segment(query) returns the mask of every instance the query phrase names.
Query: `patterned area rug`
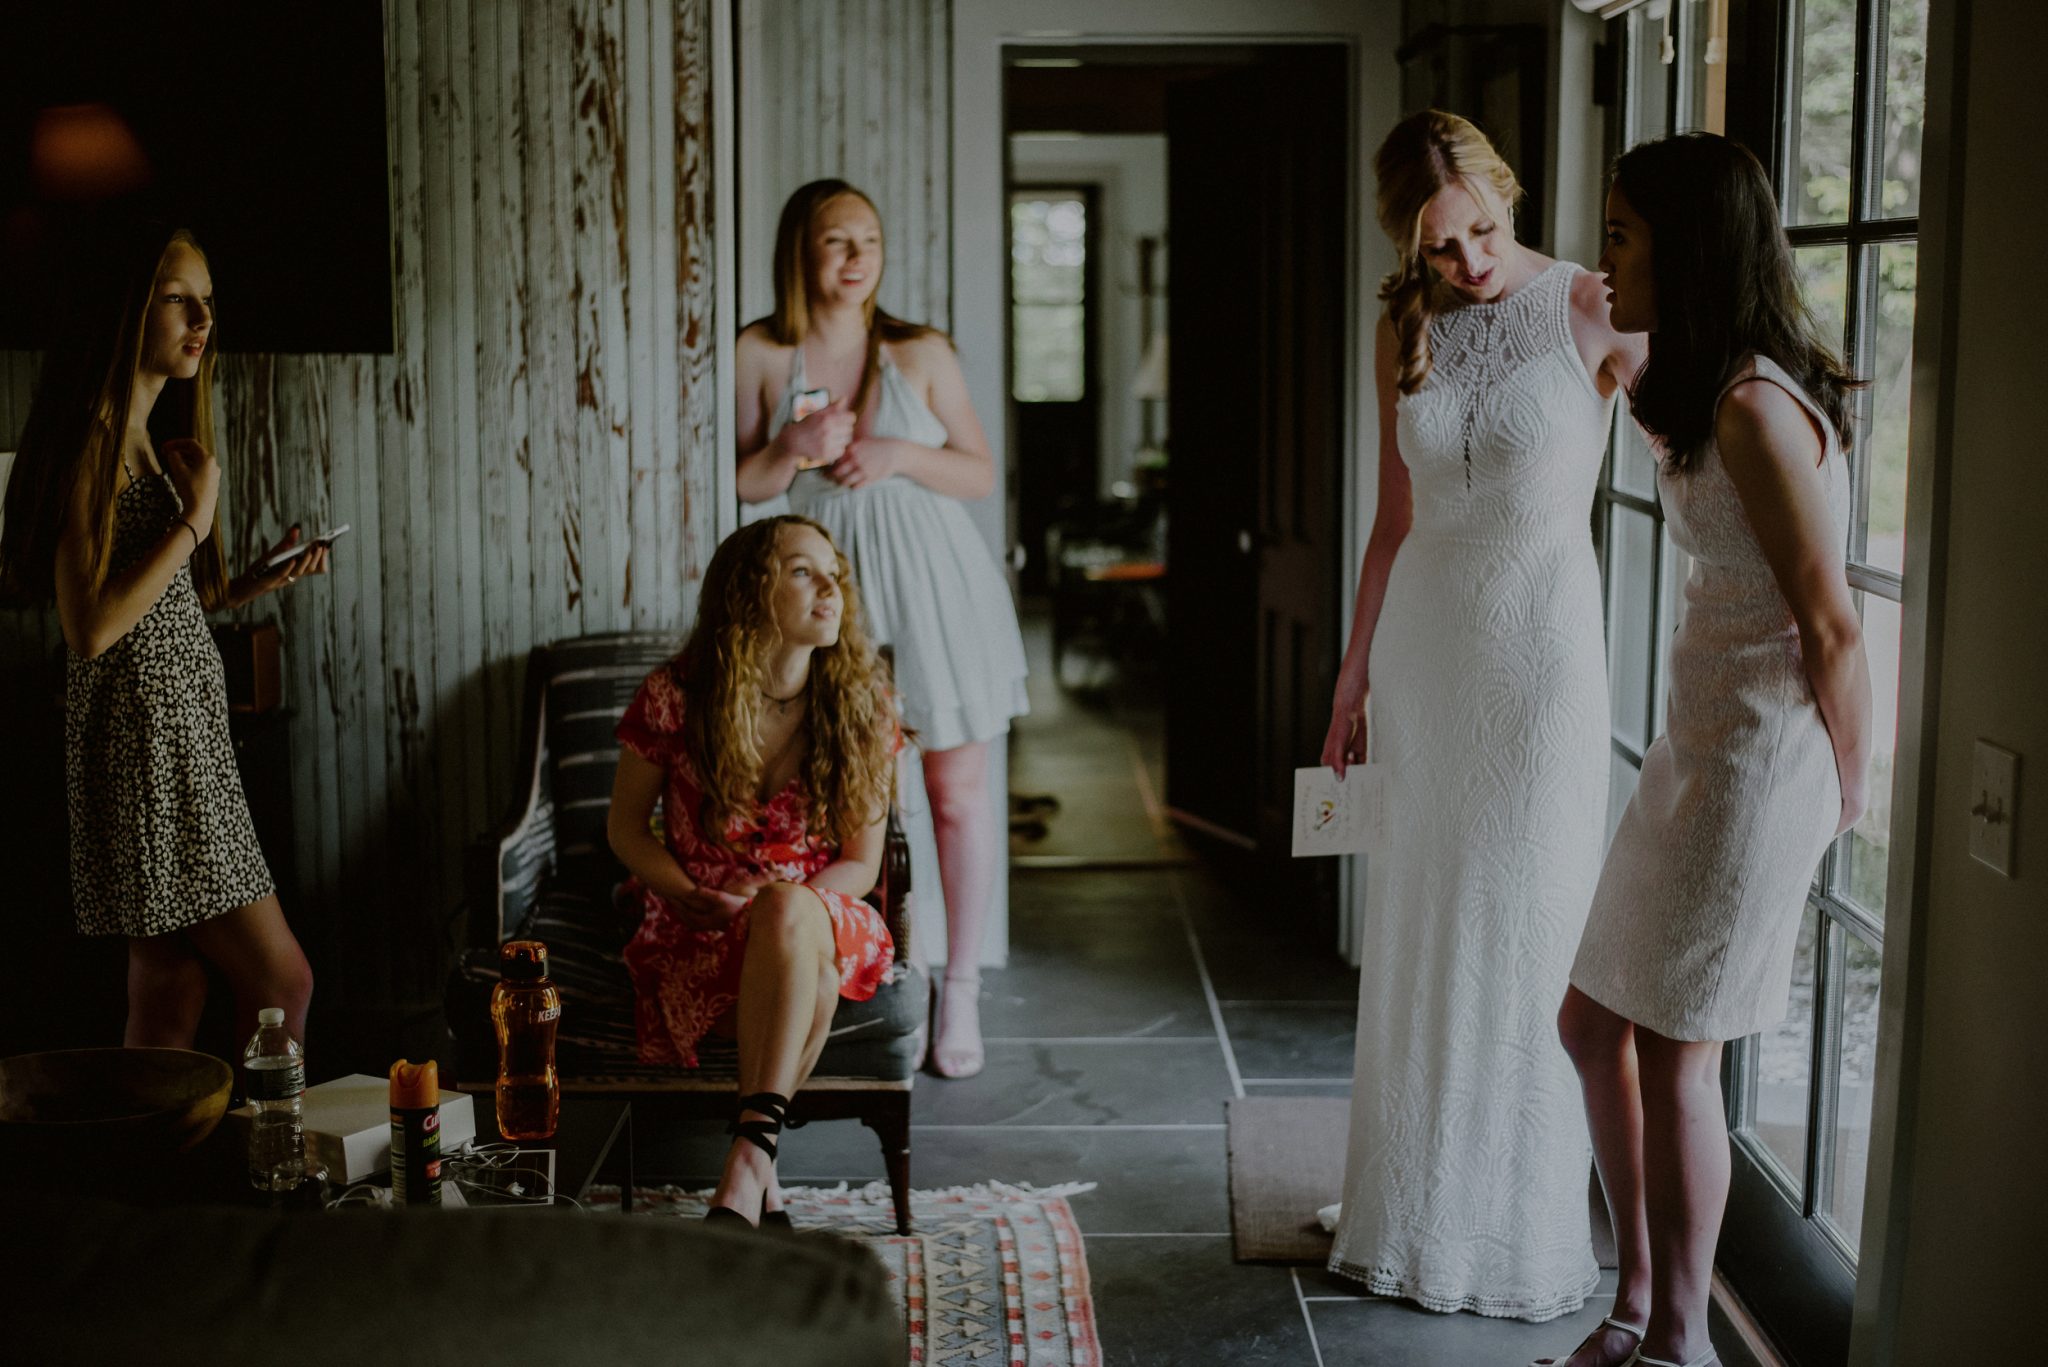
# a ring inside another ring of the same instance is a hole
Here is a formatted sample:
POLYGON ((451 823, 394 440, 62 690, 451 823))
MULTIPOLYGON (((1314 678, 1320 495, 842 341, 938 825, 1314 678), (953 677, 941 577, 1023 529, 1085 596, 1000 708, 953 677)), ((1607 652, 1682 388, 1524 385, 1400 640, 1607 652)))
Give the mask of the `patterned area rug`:
MULTIPOLYGON (((799 1229, 824 1229, 855 1239, 873 1249, 888 1269, 891 1290, 904 1313, 909 1363, 937 1367, 1099 1367, 1101 1359, 1082 1237, 1066 1198, 1093 1188, 1086 1183, 1047 1188, 990 1183, 973 1187, 911 1192, 912 1236, 898 1236, 888 1184, 877 1182, 860 1189, 786 1187, 786 1205, 799 1229)), ((635 1189, 634 1213, 701 1219, 710 1193, 667 1186, 635 1189)), ((585 1204, 617 1203, 617 1187, 592 1187, 585 1204)))

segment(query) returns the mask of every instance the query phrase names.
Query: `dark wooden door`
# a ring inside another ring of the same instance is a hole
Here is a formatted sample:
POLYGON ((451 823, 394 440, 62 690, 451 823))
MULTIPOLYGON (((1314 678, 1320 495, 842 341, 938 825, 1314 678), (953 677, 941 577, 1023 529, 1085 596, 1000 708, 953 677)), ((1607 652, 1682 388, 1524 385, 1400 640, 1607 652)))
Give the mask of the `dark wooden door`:
POLYGON ((1255 851, 1261 863, 1327 907, 1334 886, 1328 861, 1287 862, 1293 768, 1316 761, 1338 654, 1344 404, 1348 169, 1347 60, 1342 48, 1290 48, 1282 58, 1177 85, 1169 95, 1169 598, 1168 797, 1180 819, 1255 851))

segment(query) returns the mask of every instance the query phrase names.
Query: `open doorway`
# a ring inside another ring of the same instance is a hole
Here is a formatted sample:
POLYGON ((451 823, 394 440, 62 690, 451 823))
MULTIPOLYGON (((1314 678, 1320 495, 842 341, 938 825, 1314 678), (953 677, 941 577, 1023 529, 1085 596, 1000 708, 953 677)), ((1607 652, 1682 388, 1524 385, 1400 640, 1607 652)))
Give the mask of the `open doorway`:
POLYGON ((1020 578, 1065 742, 1020 726, 1013 764, 1013 858, 1020 863, 1172 857, 1190 840, 1254 877, 1325 935, 1337 928, 1334 869, 1287 859, 1293 767, 1315 761, 1338 651, 1343 587, 1350 165, 1349 53, 1341 44, 1014 48, 1004 61, 1010 518, 1022 561, 1020 578), (1131 755, 1131 800, 1120 813, 1095 795, 1075 804, 1050 786, 1086 787, 1074 761, 1120 749, 1131 755), (1057 765, 1037 764, 1033 744, 1073 750, 1077 727, 1091 742, 1057 765))

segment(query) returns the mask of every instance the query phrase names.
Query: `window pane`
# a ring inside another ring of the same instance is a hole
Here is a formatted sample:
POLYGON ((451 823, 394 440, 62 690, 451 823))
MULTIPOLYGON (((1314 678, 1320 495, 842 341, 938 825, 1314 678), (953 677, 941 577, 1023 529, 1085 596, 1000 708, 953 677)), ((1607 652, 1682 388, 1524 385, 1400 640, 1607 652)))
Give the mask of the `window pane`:
POLYGON ((1883 127, 1883 165, 1877 212, 1886 218, 1918 215, 1920 189, 1920 158, 1925 96, 1925 67, 1928 0, 1888 0, 1886 85, 1880 104, 1883 127))
POLYGON ((1869 497, 1865 561, 1903 575, 1903 547, 1917 251, 1916 242, 1886 243, 1876 249, 1877 295, 1874 354, 1865 370, 1870 381, 1870 423, 1861 457, 1869 466, 1869 497))
POLYGON ((1017 199, 1011 205, 1013 298, 1020 301, 1046 303, 1081 303, 1085 257, 1085 205, 1077 198, 1055 199, 1017 199))
POLYGON ((1797 0, 1798 27, 1788 112, 1792 133, 1791 192, 1787 218, 1794 224, 1848 221, 1851 205, 1852 124, 1857 0, 1797 0))
POLYGON ((1617 404, 1618 429, 1612 479, 1614 487, 1641 498, 1652 499, 1657 496, 1656 479, 1657 463, 1646 436, 1627 411, 1627 402, 1624 395, 1617 404))
POLYGON ((1845 943, 1846 963, 1842 989, 1842 1025, 1833 1176, 1826 1206, 1836 1226, 1844 1233, 1851 1248, 1859 1246, 1867 1168, 1878 1030, 1881 951, 1860 937, 1837 928, 1845 943))
POLYGON ((1084 200, 1070 196, 1019 196, 1011 201, 1012 394, 1019 402, 1077 401, 1085 397, 1085 264, 1086 213, 1084 200))
POLYGON ((1806 1171, 1810 1083, 1819 940, 1819 915, 1809 903, 1798 938, 1789 1014, 1779 1025, 1759 1037, 1750 1114, 1751 1127, 1765 1150, 1777 1159, 1795 1192, 1803 1192, 1806 1171))
POLYGON ((1610 505, 1607 596, 1610 704, 1614 735, 1640 754, 1648 744, 1650 667, 1657 646, 1652 629, 1652 585, 1657 528, 1651 517, 1619 505, 1610 505))
POLYGON ((1653 0, 1627 15, 1633 70, 1629 73, 1630 87, 1629 129, 1624 143, 1631 145, 1670 133, 1668 93, 1672 67, 1663 63, 1661 49, 1666 35, 1672 33, 1671 0, 1653 0))
POLYGON ((1040 305, 1018 304, 1014 306, 1013 397, 1022 402, 1072 402, 1084 398, 1082 339, 1084 312, 1080 305, 1040 305))
POLYGON ((1846 354, 1846 309, 1848 282, 1847 248, 1837 245, 1796 248, 1794 259, 1804 303, 1814 316, 1822 337, 1839 357, 1846 354))
POLYGON ((1612 754, 1610 762, 1610 791, 1607 826, 1607 838, 1610 843, 1628 803, 1633 794, 1639 775, 1637 767, 1620 754, 1612 754))
POLYGON ((1872 689, 1871 754, 1867 809, 1845 841, 1840 879, 1842 894, 1881 919, 1885 910, 1891 800, 1897 721, 1902 614, 1900 604, 1873 594, 1863 596, 1864 638, 1872 689))
POLYGON ((1660 674, 1656 691, 1653 733, 1660 733, 1664 730, 1669 688, 1668 655, 1672 638, 1684 616, 1684 584, 1690 570, 1689 557, 1673 542, 1667 528, 1661 538, 1662 568, 1660 590, 1659 621, 1655 649, 1655 661, 1660 674))
MULTIPOLYGON (((1711 26, 1717 17, 1725 25, 1725 8, 1698 0, 1680 0, 1678 20, 1683 29, 1681 50, 1686 70, 1686 77, 1683 87, 1683 107, 1678 111, 1679 131, 1708 130, 1712 124, 1710 90, 1716 69, 1706 63, 1709 39, 1714 36, 1711 26)), ((1725 71, 1725 61, 1719 68, 1725 71)))

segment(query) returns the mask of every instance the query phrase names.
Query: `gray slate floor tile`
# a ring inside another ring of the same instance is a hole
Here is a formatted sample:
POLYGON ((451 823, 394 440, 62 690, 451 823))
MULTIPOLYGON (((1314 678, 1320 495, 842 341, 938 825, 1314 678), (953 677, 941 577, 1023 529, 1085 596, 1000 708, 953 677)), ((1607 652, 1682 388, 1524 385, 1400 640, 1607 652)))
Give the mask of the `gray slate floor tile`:
POLYGON ((1611 1310, 1611 1297, 1604 1295, 1588 1302, 1579 1313, 1539 1325, 1467 1314, 1441 1315, 1401 1301, 1370 1299, 1307 1302, 1324 1364, 1329 1367, 1341 1364, 1377 1367, 1519 1367, 1539 1356, 1564 1356, 1611 1310))
POLYGON ((1120 1367, 1309 1367, 1314 1361, 1307 1326, 1287 1269, 1234 1265, 1228 1238, 1088 1238, 1086 1243, 1105 1364, 1120 1367))
POLYGON ((1223 1120, 1223 1101, 1231 1092, 1219 1045, 1212 1039, 1196 1042, 1074 1043, 988 1044, 986 1070, 968 1085, 920 1082, 913 1096, 914 1124, 987 1125, 1218 1123, 1223 1120))
POLYGON ((1221 1008, 1240 1072, 1247 1082, 1254 1078, 1345 1080, 1352 1075, 1356 1008, 1354 1003, 1296 1002, 1225 1003, 1221 1008))

